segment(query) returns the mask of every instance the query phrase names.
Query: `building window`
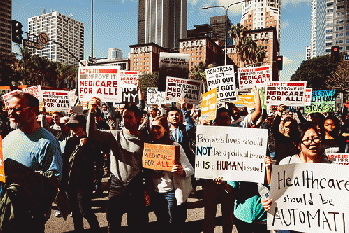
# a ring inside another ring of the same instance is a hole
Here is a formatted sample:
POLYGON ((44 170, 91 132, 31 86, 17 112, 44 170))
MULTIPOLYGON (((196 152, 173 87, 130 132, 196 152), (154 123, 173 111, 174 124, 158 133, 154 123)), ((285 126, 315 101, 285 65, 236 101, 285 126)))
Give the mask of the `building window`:
POLYGON ((326 46, 332 46, 332 43, 326 43, 326 46))
POLYGON ((346 50, 349 50, 349 46, 346 46, 346 50))
POLYGON ((332 38, 332 36, 328 36, 327 35, 326 40, 331 40, 332 38))

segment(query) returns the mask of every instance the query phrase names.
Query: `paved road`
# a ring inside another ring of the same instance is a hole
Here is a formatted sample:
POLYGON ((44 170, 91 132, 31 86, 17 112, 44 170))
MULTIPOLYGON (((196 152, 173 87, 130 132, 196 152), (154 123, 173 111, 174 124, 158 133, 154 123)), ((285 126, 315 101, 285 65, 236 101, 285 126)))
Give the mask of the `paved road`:
MULTIPOLYGON (((202 232, 203 226, 204 210, 203 206, 202 191, 200 185, 197 189, 196 195, 192 195, 188 200, 188 216, 186 224, 186 228, 190 227, 192 233, 197 233, 202 232)), ((52 212, 51 217, 47 223, 45 233, 54 233, 73 232, 74 228, 73 226, 72 217, 68 216, 66 221, 61 217, 55 217, 54 215, 57 209, 57 208, 54 204, 52 212)), ((107 233, 107 224, 105 211, 107 202, 107 193, 108 192, 104 191, 103 196, 93 199, 93 209, 97 216, 103 233, 107 233)), ((221 218, 220 205, 218 205, 218 213, 217 213, 215 233, 222 233, 221 218)), ((151 224, 156 221, 156 217, 152 211, 149 214, 150 223, 150 227, 154 225, 151 224)), ((127 227, 126 214, 124 214, 122 223, 124 232, 126 232, 127 227)), ((89 230, 89 226, 86 220, 84 218, 84 228, 89 230)), ((106 190, 107 180, 103 178, 103 189, 106 190)), ((233 233, 238 233, 234 228, 233 233)), ((91 231, 86 230, 87 233, 91 231)))

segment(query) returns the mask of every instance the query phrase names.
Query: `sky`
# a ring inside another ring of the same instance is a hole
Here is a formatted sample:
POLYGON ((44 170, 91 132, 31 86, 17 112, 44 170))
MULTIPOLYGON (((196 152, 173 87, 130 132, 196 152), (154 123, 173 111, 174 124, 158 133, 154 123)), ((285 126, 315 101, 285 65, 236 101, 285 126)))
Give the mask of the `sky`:
MULTIPOLYGON (((93 45, 94 49, 93 54, 96 58, 107 57, 107 48, 120 48, 123 52, 123 57, 128 58, 130 51, 129 46, 137 44, 138 0, 93 0, 93 28, 93 45)), ((280 55, 284 56, 283 69, 280 74, 280 79, 285 81, 289 80, 306 56, 306 46, 310 45, 311 33, 311 0, 281 0, 281 36, 280 55)), ((45 9, 47 14, 53 10, 73 18, 83 23, 85 28, 85 60, 91 55, 91 0, 61 0, 57 1, 47 0, 12 0, 12 19, 19 21, 23 24, 23 31, 28 32, 28 18, 42 14, 45 9)), ((187 13, 188 18, 187 23, 187 29, 194 29, 194 25, 209 24, 210 17, 226 14, 224 8, 202 9, 202 7, 208 6, 221 5, 226 6, 238 0, 188 0, 187 13)), ((241 4, 236 4, 229 8, 228 16, 233 25, 239 23, 241 18, 241 4)), ((13 51, 18 52, 17 47, 13 45, 13 51)))

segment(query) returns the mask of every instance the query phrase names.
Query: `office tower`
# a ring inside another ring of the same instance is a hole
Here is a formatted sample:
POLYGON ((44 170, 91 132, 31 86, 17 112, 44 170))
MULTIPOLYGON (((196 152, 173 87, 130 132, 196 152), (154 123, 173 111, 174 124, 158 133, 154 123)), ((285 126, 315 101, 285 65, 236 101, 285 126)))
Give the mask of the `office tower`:
POLYGON ((311 39, 311 58, 331 53, 331 46, 339 46, 339 52, 349 52, 349 26, 347 18, 349 15, 349 5, 347 1, 341 0, 312 0, 312 16, 311 39))
POLYGON ((108 60, 111 60, 122 59, 122 50, 117 48, 109 48, 108 51, 108 60))
POLYGON ((11 54, 11 16, 12 0, 2 0, 0 4, 0 16, 1 14, 0 21, 1 28, 0 33, 0 54, 7 55, 11 54))
POLYGON ((310 59, 311 57, 311 46, 306 46, 306 60, 310 59))
POLYGON ((179 48, 179 39, 186 38, 187 30, 187 0, 139 0, 138 9, 138 44, 143 44, 154 43, 162 47, 167 48, 179 48))
POLYGON ((28 30, 30 34, 30 40, 35 40, 34 35, 38 36, 41 31, 47 33, 50 41, 42 50, 30 49, 32 52, 42 57, 46 57, 50 60, 59 62, 71 65, 77 65, 80 60, 83 60, 84 56, 84 25, 76 20, 70 17, 64 15, 55 11, 48 13, 44 11, 42 15, 32 17, 28 19, 28 30), (63 46, 70 51, 67 52, 62 46, 63 46), (69 52, 73 54, 73 57, 69 52))
POLYGON ((241 24, 245 26, 249 30, 253 30, 271 27, 275 27, 277 32, 277 37, 280 43, 280 37, 281 5, 281 0, 247 0, 241 4, 243 4, 241 24))
POLYGON ((228 45, 232 44, 232 40, 231 39, 226 33, 228 33, 229 30, 227 29, 231 27, 231 23, 228 17, 224 15, 222 16, 215 16, 210 18, 210 25, 212 29, 212 37, 213 39, 217 39, 222 42, 223 46, 225 43, 226 38, 228 39, 227 44, 228 45))

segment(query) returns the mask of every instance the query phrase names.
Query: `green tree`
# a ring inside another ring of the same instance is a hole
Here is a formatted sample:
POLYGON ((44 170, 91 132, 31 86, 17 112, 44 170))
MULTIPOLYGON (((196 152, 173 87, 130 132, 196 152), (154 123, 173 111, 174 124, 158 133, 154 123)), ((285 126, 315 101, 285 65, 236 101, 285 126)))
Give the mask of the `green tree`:
POLYGON ((157 87, 158 85, 159 77, 159 73, 157 72, 153 73, 151 73, 143 74, 139 76, 140 87, 146 99, 147 88, 150 87, 157 87))

